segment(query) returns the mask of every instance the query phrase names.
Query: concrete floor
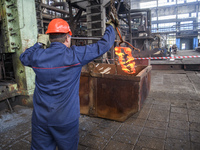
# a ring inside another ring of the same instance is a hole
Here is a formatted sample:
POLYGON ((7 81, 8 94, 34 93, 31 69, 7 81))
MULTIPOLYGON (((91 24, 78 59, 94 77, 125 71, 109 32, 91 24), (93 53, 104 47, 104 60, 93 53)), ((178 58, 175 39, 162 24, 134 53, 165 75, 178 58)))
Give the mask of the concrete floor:
MULTIPOLYGON (((200 71, 169 70, 152 70, 151 89, 149 94, 140 112, 138 112, 122 123, 100 118, 94 118, 82 115, 80 118, 80 128, 79 132, 80 136, 79 146, 78 150, 200 150, 200 116, 199 118, 200 110, 200 71)), ((25 150, 30 149, 31 135, 31 115, 32 109, 20 106, 14 107, 15 112, 11 114, 3 110, 0 114, 0 149, 5 150, 25 150)))

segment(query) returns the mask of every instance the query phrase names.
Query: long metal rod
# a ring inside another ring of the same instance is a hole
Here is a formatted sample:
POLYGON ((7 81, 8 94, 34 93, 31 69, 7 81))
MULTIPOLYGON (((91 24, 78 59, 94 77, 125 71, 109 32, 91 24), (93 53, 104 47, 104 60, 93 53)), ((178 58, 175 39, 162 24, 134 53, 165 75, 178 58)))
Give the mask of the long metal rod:
POLYGON ((72 40, 100 40, 102 38, 89 37, 71 37, 72 40))
POLYGON ((11 112, 12 114, 13 111, 12 107, 8 99, 6 99, 8 105, 11 112))
POLYGON ((41 7, 45 8, 58 12, 66 14, 69 14, 69 12, 61 9, 55 8, 57 7, 50 6, 46 4, 42 3, 41 6, 41 7))

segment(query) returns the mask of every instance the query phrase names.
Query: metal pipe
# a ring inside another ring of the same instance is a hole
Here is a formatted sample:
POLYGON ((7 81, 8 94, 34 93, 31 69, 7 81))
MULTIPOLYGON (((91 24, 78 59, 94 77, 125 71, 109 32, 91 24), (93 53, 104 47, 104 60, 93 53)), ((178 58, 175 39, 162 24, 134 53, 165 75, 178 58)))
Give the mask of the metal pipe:
POLYGON ((69 14, 69 12, 65 10, 59 9, 55 7, 47 5, 48 4, 41 3, 41 7, 49 9, 57 12, 65 14, 69 14))
POLYGON ((129 11, 131 12, 130 13, 143 12, 147 12, 152 10, 148 9, 133 9, 129 11))
POLYGON ((55 18, 55 16, 49 14, 43 13, 42 12, 42 17, 43 19, 47 19, 51 20, 55 18))
POLYGON ((68 5, 67 2, 55 2, 51 5, 54 6, 63 6, 63 10, 67 10, 68 5))
MULTIPOLYGON (((68 3, 66 2, 55 2, 51 5, 54 6, 62 6, 63 8, 63 10, 67 11, 68 9, 68 3)), ((64 16, 63 15, 63 17, 64 17, 64 16)))
POLYGON ((72 40, 100 40, 102 38, 89 37, 71 37, 72 40))
POLYGON ((12 114, 13 110, 12 107, 8 99, 6 99, 8 106, 12 114))
POLYGON ((49 24, 50 22, 51 21, 43 20, 43 23, 49 24))

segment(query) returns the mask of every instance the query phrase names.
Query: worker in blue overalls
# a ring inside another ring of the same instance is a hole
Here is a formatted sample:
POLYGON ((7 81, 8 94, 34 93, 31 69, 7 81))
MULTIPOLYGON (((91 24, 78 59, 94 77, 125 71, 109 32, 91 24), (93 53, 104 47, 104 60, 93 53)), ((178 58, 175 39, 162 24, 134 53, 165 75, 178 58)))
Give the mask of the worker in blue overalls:
POLYGON ((94 44, 83 46, 71 46, 71 37, 72 33, 67 22, 59 18, 55 18, 49 24, 46 34, 49 34, 49 38, 51 42, 50 48, 44 49, 42 48, 41 44, 46 44, 45 39, 40 37, 35 45, 25 50, 25 52, 21 54, 20 59, 23 65, 31 67, 34 71, 36 75, 35 80, 35 89, 33 99, 33 103, 34 107, 32 117, 32 137, 31 150, 55 150, 57 145, 59 150, 77 150, 79 138, 78 130, 79 126, 80 107, 79 104, 79 84, 82 66, 88 63, 108 51, 114 43, 115 37, 115 33, 114 28, 118 25, 118 21, 114 22, 110 20, 107 24, 111 24, 107 28, 101 40, 94 44))

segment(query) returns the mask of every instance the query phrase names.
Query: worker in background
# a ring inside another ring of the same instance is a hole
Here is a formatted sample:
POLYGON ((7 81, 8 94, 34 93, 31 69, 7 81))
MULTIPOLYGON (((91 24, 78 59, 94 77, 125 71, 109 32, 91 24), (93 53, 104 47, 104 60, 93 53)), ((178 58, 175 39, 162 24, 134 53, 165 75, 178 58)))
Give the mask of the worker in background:
POLYGON ((172 49, 170 45, 169 52, 169 57, 171 57, 172 51, 172 49))
POLYGON ((79 85, 82 66, 85 65, 96 58, 102 55, 110 49, 114 43, 115 37, 114 27, 118 25, 118 20, 113 22, 111 20, 107 22, 108 25, 102 39, 93 44, 84 46, 71 46, 71 39, 72 33, 67 22, 59 18, 56 18, 51 21, 46 32, 49 36, 51 43, 50 47, 46 49, 42 49, 42 45, 47 45, 48 40, 45 35, 38 37, 37 43, 33 46, 25 50, 25 52, 21 54, 20 59, 23 65, 31 67, 34 71, 36 75, 35 82, 35 89, 33 99, 33 103, 34 107, 32 117, 32 137, 31 150, 55 150, 57 145, 59 150, 77 150, 79 138, 78 130, 79 126, 80 107, 79 104, 79 85))

